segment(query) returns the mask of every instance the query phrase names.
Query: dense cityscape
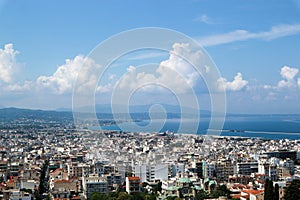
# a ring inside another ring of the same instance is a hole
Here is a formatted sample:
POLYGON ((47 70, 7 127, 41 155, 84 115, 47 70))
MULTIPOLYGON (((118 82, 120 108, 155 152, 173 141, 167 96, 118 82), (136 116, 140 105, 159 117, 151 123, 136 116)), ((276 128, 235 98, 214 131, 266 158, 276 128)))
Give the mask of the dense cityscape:
POLYGON ((300 0, 239 0, 181 0, 165 1, 141 0, 135 1, 109 0, 72 1, 46 0, 0 0, 0 200, 230 200, 300 200, 300 61, 299 57, 300 37, 300 0))
POLYGON ((42 117, 38 119, 30 118, 26 120, 22 117, 1 124, 1 151, 0 163, 1 199, 20 199, 25 200, 34 199, 114 199, 252 199, 299 199, 300 162, 300 141, 284 139, 278 140, 271 140, 255 138, 231 137, 212 137, 188 134, 179 134, 170 132, 156 133, 140 133, 113 131, 94 131, 86 129, 79 130, 74 128, 71 120, 62 120, 46 117, 42 117), (291 190, 296 187, 296 191, 291 190))

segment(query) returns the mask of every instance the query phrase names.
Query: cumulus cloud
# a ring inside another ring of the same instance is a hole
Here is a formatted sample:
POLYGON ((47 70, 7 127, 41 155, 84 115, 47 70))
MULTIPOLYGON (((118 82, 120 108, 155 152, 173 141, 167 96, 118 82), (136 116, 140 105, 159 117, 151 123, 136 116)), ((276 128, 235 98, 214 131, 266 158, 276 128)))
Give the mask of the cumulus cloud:
POLYGON ((34 86, 32 82, 33 81, 25 81, 24 83, 20 84, 16 83, 8 84, 5 88, 6 91, 15 92, 20 92, 27 91, 33 88, 34 86))
POLYGON ((6 44, 3 49, 0 49, 0 81, 7 83, 11 82, 13 78, 13 74, 14 74, 17 68, 17 65, 16 56, 19 52, 15 50, 14 51, 13 44, 6 44))
POLYGON ((220 78, 218 81, 218 84, 220 89, 224 88, 225 90, 232 91, 238 91, 244 88, 248 83, 248 81, 244 80, 241 73, 237 73, 237 74, 234 78, 234 80, 230 82, 231 81, 226 81, 228 80, 224 78, 220 78))
POLYGON ((76 56, 73 60, 69 59, 66 59, 65 64, 59 66, 54 74, 50 76, 42 76, 38 77, 37 82, 38 86, 45 88, 48 88, 57 93, 60 94, 64 93, 71 90, 76 79, 78 75, 78 73, 81 67, 84 62, 84 57, 80 55, 76 56))
POLYGON ((288 66, 284 66, 281 68, 280 75, 282 76, 283 80, 280 80, 278 83, 277 87, 280 89, 280 88, 295 87, 296 85, 295 79, 294 79, 297 74, 298 74, 299 70, 297 68, 293 68, 288 66))
POLYGON ((298 74, 299 70, 297 68, 293 68, 286 66, 285 66, 281 68, 281 72, 280 73, 282 77, 288 80, 290 80, 294 79, 294 77, 298 74))
POLYGON ((156 77, 152 74, 143 72, 136 71, 138 70, 133 66, 129 66, 127 69, 127 73, 122 76, 117 86, 121 89, 125 91, 126 90, 130 91, 135 89, 141 86, 152 84, 155 84, 157 81, 156 77))
MULTIPOLYGON (((70 93, 75 89, 77 94, 78 93, 83 95, 96 92, 103 93, 111 91, 113 87, 113 83, 109 83, 102 85, 98 85, 98 81, 99 77, 98 77, 100 66, 92 59, 88 57, 84 57, 83 55, 78 55, 73 59, 66 59, 65 63, 57 68, 57 70, 52 75, 48 76, 41 76, 37 78, 36 82, 37 88, 42 90, 47 89, 54 93, 59 95, 63 94, 70 93)), ((109 81, 115 81, 116 77, 116 74, 109 74, 108 77, 109 81)))
POLYGON ((278 99, 285 100, 291 100, 299 98, 297 92, 295 92, 300 86, 300 78, 297 79, 296 77, 299 73, 299 69, 287 66, 283 66, 280 70, 280 74, 282 78, 276 85, 265 85, 261 88, 264 89, 260 92, 265 96, 265 100, 280 100, 278 99))
POLYGON ((30 90, 33 86, 31 81, 27 81, 23 82, 18 80, 15 77, 18 73, 21 66, 16 57, 19 53, 16 49, 15 51, 13 44, 6 44, 3 49, 0 49, 0 86, 2 94, 1 95, 12 92, 21 92, 30 90))
MULTIPOLYGON (((161 75, 161 79, 163 82, 170 81, 169 79, 172 78, 172 83, 176 77, 180 80, 179 76, 183 77, 186 81, 191 87, 195 86, 195 85, 197 81, 200 77, 199 73, 191 66, 191 64, 196 63, 200 63, 203 58, 203 52, 199 50, 197 51, 193 51, 188 43, 175 43, 168 59, 164 61, 161 62, 157 70, 157 72, 161 75), (174 77, 171 76, 171 71, 173 71, 177 73, 178 74, 174 77), (181 57, 177 55, 182 55, 183 57, 188 59, 190 63, 189 63, 181 57)), ((202 73, 207 71, 207 66, 201 70, 202 73)))
MULTIPOLYGON (((132 89, 143 86, 143 90, 153 90, 157 85, 156 89, 163 86, 172 90, 179 93, 183 93, 195 86, 200 78, 199 72, 195 70, 195 68, 190 64, 197 63, 201 63, 203 58, 203 52, 199 51, 193 51, 188 43, 175 43, 172 50, 169 55, 168 59, 161 62, 157 68, 153 69, 153 73, 149 73, 149 68, 143 71, 139 70, 132 66, 128 67, 127 72, 124 76, 120 79, 118 87, 125 89, 125 88, 133 90, 132 89), (186 58, 189 62, 185 61, 186 58)), ((210 71, 209 66, 205 66, 200 73, 209 73, 210 71)))

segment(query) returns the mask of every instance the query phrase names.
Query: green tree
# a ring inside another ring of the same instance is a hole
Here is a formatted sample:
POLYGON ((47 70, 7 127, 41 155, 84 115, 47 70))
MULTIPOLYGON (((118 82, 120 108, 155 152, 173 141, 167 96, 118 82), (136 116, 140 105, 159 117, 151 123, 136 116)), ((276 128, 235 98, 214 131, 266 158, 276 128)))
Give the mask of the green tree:
POLYGON ((226 185, 221 185, 217 187, 213 192, 211 196, 215 198, 222 196, 225 196, 229 198, 230 196, 230 192, 227 188, 226 185))
POLYGON ((118 196, 117 200, 131 200, 131 196, 125 192, 120 192, 118 195, 118 196))
POLYGON ((153 190, 155 194, 156 193, 159 191, 160 193, 162 189, 162 182, 159 181, 156 185, 153 186, 153 190))
POLYGON ((268 179, 267 179, 265 183, 265 189, 264 196, 264 200, 274 200, 275 194, 274 192, 273 181, 272 181, 268 179))
POLYGON ((131 200, 141 200, 145 199, 145 195, 147 194, 140 192, 138 193, 134 193, 136 194, 131 195, 131 200))
POLYGON ((268 192, 269 179, 266 179, 264 187, 264 200, 268 200, 269 198, 269 190, 268 192))
POLYGON ((174 200, 178 197, 169 196, 168 195, 167 200, 174 200))
POLYGON ((96 192, 94 192, 90 195, 92 196, 88 199, 91 200, 104 200, 108 199, 108 196, 104 194, 96 192))
POLYGON ((118 193, 114 192, 111 192, 107 194, 108 198, 108 199, 112 200, 116 200, 118 197, 118 193))
POLYGON ((195 200, 202 200, 208 198, 209 198, 209 193, 203 190, 199 190, 196 195, 195 198, 195 200))
POLYGON ((146 194, 144 197, 145 200, 156 200, 156 195, 152 194, 146 194))
POLYGON ((279 186, 276 182, 274 190, 274 200, 279 200, 279 186))
POLYGON ((284 198, 283 196, 284 200, 299 200, 300 198, 300 189, 299 191, 300 185, 300 180, 293 180, 290 185, 286 188, 284 198))

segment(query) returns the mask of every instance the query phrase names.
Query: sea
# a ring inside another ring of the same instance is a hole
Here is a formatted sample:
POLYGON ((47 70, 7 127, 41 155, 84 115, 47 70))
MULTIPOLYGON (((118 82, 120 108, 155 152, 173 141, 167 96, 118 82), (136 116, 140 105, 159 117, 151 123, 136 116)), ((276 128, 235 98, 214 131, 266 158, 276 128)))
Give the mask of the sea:
POLYGON ((161 119, 147 120, 124 122, 106 126, 94 127, 90 127, 90 129, 96 130, 114 130, 126 132, 167 132, 165 131, 184 134, 194 134, 205 135, 211 130, 215 131, 217 136, 226 136, 245 137, 269 139, 274 139, 278 140, 281 139, 300 140, 300 115, 233 115, 226 117, 223 127, 218 127, 218 131, 213 128, 215 127, 209 127, 211 120, 209 117, 204 117, 196 121, 193 119, 177 119, 179 118, 162 120, 161 119), (184 124, 184 130, 179 128, 184 124), (195 124, 197 125, 195 130, 195 124))

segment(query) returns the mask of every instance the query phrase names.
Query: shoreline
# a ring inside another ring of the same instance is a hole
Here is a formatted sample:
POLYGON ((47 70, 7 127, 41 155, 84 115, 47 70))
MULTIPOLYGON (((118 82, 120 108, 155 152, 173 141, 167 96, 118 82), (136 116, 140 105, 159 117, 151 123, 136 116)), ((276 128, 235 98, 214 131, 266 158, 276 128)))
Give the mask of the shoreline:
POLYGON ((113 131, 131 133, 152 133, 156 134, 166 132, 171 132, 175 134, 173 135, 186 136, 194 137, 197 136, 209 137, 218 138, 256 138, 266 140, 279 140, 283 139, 294 140, 300 140, 300 133, 291 132, 281 132, 261 131, 250 131, 246 130, 242 132, 231 132, 227 129, 219 130, 211 130, 214 131, 221 131, 221 135, 216 135, 204 133, 181 133, 169 131, 156 132, 146 131, 141 132, 137 131, 129 131, 117 129, 105 129, 105 128, 100 130, 98 129, 90 129, 90 127, 86 130, 95 131, 113 131), (261 135, 269 136, 267 135, 280 136, 299 136, 299 138, 291 138, 285 137, 275 138, 265 137, 261 135), (250 136, 246 134, 253 134, 258 136, 250 136), (229 134, 231 135, 222 135, 225 133, 229 134), (241 135, 234 135, 236 134, 243 134, 241 135))

